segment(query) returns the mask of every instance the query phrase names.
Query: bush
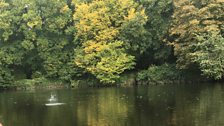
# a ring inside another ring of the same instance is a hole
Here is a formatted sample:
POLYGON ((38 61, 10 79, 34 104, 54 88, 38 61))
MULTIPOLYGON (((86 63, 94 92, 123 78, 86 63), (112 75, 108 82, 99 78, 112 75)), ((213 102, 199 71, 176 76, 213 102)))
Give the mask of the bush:
POLYGON ((164 64, 160 66, 156 66, 154 65, 149 67, 148 70, 144 70, 140 71, 137 75, 137 81, 141 83, 162 83, 160 82, 164 83, 168 83, 172 81, 172 82, 176 80, 179 80, 181 74, 179 70, 176 69, 175 65, 165 64, 164 64))
POLYGON ((0 88, 4 88, 8 87, 13 86, 12 83, 14 78, 13 77, 11 74, 11 72, 7 69, 0 67, 0 88))
POLYGON ((18 86, 31 87, 37 85, 42 85, 47 84, 48 80, 45 78, 37 78, 33 79, 25 79, 19 80, 15 82, 17 85, 18 86))
POLYGON ((66 85, 61 81, 59 80, 51 80, 44 77, 39 77, 41 78, 29 79, 24 79, 16 81, 15 82, 17 89, 28 89, 43 88, 55 88, 59 87, 63 86, 62 87, 66 85))
POLYGON ((32 79, 39 78, 43 77, 42 73, 38 71, 35 71, 32 75, 32 79))

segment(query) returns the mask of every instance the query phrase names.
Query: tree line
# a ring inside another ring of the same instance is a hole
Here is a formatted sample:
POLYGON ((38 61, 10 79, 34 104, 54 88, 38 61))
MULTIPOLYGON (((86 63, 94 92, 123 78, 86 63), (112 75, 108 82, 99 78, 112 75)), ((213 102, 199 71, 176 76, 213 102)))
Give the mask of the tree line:
MULTIPOLYGON (((14 81, 24 79, 32 79, 42 77, 52 79, 58 79, 69 83, 73 80, 86 77, 92 77, 104 84, 112 84, 118 82, 121 74, 130 71, 139 71, 149 69, 155 66, 164 66, 164 64, 169 64, 177 70, 200 71, 196 73, 203 77, 219 80, 223 79, 224 73, 224 0, 114 0, 0 0, 0 86, 10 86, 14 81)), ((153 73, 160 70, 156 69, 153 73)))

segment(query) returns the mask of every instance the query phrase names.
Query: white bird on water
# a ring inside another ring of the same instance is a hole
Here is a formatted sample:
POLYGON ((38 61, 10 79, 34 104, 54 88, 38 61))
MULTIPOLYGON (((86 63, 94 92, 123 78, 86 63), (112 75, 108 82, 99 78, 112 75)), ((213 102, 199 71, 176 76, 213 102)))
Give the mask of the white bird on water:
POLYGON ((55 95, 51 94, 51 96, 49 100, 50 102, 54 102, 58 100, 56 99, 55 95))
POLYGON ((45 106, 55 106, 64 105, 66 103, 60 103, 56 102, 58 101, 56 97, 56 95, 51 94, 51 97, 47 100, 51 103, 46 103, 45 106))

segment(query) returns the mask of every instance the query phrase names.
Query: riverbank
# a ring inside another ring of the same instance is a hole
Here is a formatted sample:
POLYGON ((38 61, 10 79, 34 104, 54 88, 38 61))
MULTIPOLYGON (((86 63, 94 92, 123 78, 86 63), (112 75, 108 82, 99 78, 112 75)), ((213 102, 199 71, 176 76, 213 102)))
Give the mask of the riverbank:
POLYGON ((71 88, 75 88, 104 87, 130 87, 142 85, 154 85, 175 84, 183 84, 200 83, 213 82, 213 81, 209 79, 202 76, 201 77, 200 71, 195 70, 195 71, 182 70, 176 69, 175 65, 165 64, 164 65, 158 66, 150 66, 148 69, 144 70, 135 71, 131 71, 121 74, 119 79, 115 83, 111 84, 104 84, 102 83, 93 76, 89 76, 77 78, 66 82, 58 79, 51 79, 43 77, 39 77, 31 79, 19 79, 1 88, 2 89, 26 90, 45 89, 71 88))
POLYGON ((7 87, 1 87, 2 90, 31 90, 48 89, 56 89, 65 88, 69 88, 69 84, 59 80, 53 80, 42 77, 41 78, 27 79, 23 79, 15 81, 9 86, 7 87))
POLYGON ((187 79, 179 80, 161 80, 157 81, 150 79, 139 80, 138 75, 137 73, 131 73, 121 76, 121 77, 118 83, 114 84, 107 85, 103 84, 100 84, 100 82, 94 79, 80 79, 74 80, 70 83, 66 83, 62 81, 58 80, 51 80, 44 78, 29 79, 25 79, 17 81, 12 85, 9 87, 2 88, 0 89, 7 90, 33 90, 52 89, 56 89, 71 88, 75 89, 80 88, 91 88, 98 87, 96 88, 109 87, 132 87, 144 85, 146 86, 155 85, 175 84, 186 84, 199 83, 203 83, 207 82, 207 81, 199 79, 197 80, 185 80, 187 79))

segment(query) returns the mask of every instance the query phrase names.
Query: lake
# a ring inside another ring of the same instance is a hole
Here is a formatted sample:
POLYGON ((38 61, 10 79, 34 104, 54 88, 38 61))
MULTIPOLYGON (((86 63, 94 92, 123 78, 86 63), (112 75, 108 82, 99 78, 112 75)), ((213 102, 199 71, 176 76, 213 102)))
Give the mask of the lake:
POLYGON ((97 88, 75 89, 46 90, 30 91, 6 91, 0 93, 0 122, 5 126, 224 126, 224 86, 220 84, 184 84, 182 85, 177 85, 144 86, 131 88, 97 88))

